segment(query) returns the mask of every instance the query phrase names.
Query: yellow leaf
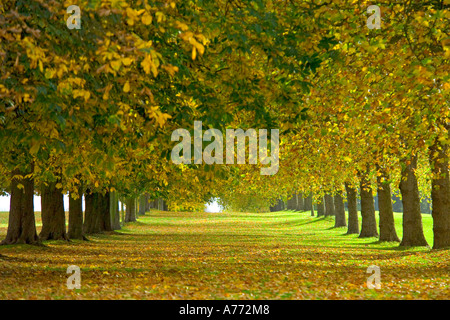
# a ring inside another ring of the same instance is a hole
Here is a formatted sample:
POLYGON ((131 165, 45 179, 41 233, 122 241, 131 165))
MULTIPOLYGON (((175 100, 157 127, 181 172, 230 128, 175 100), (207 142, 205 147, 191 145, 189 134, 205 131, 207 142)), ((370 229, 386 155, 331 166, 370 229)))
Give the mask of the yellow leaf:
POLYGON ((130 91, 130 86, 129 81, 127 81, 124 86, 123 89, 124 93, 125 91, 126 93, 130 91))
POLYGON ((196 44, 194 44, 196 48, 201 55, 203 55, 204 51, 205 50, 203 45, 197 42, 194 43, 196 44))
POLYGON ((113 67, 113 70, 117 71, 119 70, 122 63, 122 61, 120 60, 114 60, 116 61, 112 61, 110 62, 112 69, 113 67))
POLYGON ((178 28, 183 31, 187 31, 189 29, 187 25, 186 24, 182 22, 176 21, 176 24, 177 28, 178 28))
POLYGON ((192 60, 195 60, 196 59, 197 51, 195 46, 194 45, 192 52, 192 60))
POLYGON ((124 58, 123 60, 122 58, 122 63, 126 66, 132 65, 130 64, 134 61, 133 60, 132 58, 124 58))
POLYGON ((145 13, 142 17, 141 20, 144 25, 150 25, 152 22, 152 17, 149 13, 145 13))
POLYGON ((38 153, 36 152, 38 152, 40 147, 40 143, 39 142, 35 142, 37 143, 34 143, 30 149, 30 154, 34 155, 38 153))

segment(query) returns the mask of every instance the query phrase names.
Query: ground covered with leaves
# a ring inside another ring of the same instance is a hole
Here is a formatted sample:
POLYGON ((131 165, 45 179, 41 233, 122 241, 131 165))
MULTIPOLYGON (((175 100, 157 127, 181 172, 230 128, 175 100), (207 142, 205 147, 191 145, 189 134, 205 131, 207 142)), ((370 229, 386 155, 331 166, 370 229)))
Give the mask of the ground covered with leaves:
MULTIPOLYGON (((239 213, 177 213, 152 211, 117 232, 89 237, 90 241, 45 241, 45 247, 23 245, 0 246, 0 299, 450 299, 450 251, 426 248, 399 249, 397 243, 378 243, 375 238, 360 239, 355 235, 345 235, 346 228, 333 228, 333 218, 310 217, 307 212, 239 213), (68 276, 66 271, 69 264, 81 267, 81 289, 68 290, 66 284, 68 276), (381 268, 381 289, 369 289, 366 284, 368 276, 367 269, 372 264, 381 268)), ((428 242, 432 244, 431 217, 424 214, 424 227, 428 242)), ((0 237, 5 238, 7 223, 7 213, 0 213, 0 237)), ((401 231, 401 215, 396 215, 397 230, 401 231)))

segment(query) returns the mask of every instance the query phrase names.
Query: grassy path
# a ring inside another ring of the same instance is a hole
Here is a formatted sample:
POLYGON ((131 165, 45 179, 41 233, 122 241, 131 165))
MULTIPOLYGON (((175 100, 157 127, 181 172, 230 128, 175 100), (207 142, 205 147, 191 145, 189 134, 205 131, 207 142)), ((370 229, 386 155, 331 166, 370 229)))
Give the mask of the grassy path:
MULTIPOLYGON (((437 299, 450 299, 450 250, 433 251, 427 248, 400 250, 397 244, 377 243, 375 238, 358 239, 356 235, 344 235, 346 228, 333 229, 333 218, 319 219, 300 212, 259 213, 186 213, 152 212, 115 233, 91 236, 89 242, 47 242, 47 247, 17 246, 0 246, 0 271, 0 299, 223 299, 437 299), (66 286, 66 269, 70 264, 81 267, 81 289, 68 290, 66 286), (381 267, 381 290, 366 288, 367 268, 370 264, 381 267)), ((431 217, 424 215, 424 226, 428 240, 431 245, 431 217)), ((0 238, 4 237, 6 230, 0 213, 0 238)))

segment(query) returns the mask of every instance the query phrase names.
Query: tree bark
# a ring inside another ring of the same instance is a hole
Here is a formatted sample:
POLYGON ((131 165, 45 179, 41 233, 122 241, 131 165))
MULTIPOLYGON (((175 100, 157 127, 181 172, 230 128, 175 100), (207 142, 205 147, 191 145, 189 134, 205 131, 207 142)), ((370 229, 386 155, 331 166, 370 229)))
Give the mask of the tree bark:
POLYGON ((144 194, 139 197, 139 208, 138 215, 145 215, 146 207, 147 200, 145 194, 144 194))
MULTIPOLYGON (((438 249, 448 247, 450 246, 450 189, 449 164, 449 152, 448 144, 442 144, 437 137, 433 145, 429 148, 430 154, 429 158, 433 176, 432 179, 432 189, 431 193, 432 203, 433 231, 434 236, 433 249, 438 249)), ((450 128, 447 123, 447 140, 449 134, 450 128)))
POLYGON ((110 209, 110 193, 103 194, 96 192, 92 193, 88 192, 85 195, 85 219, 83 227, 85 234, 90 234, 101 233, 107 231, 112 231, 110 209))
POLYGON ((302 193, 298 193, 297 196, 297 209, 295 210, 299 211, 303 211, 304 209, 304 200, 303 195, 302 193))
POLYGON ((372 191, 369 183, 363 175, 360 182, 361 206, 361 218, 362 216, 361 231, 359 236, 360 238, 369 237, 378 237, 378 234, 376 222, 374 202, 372 191))
POLYGON ((325 194, 324 198, 325 202, 325 216, 331 216, 335 215, 335 211, 333 197, 329 194, 325 194))
MULTIPOLYGON (((10 212, 9 213, 8 228, 6 237, 0 244, 39 244, 40 242, 36 229, 33 198, 34 194, 34 181, 31 177, 22 179, 12 178, 11 183, 10 212), (23 185, 23 189, 18 187, 19 184, 23 185)), ((12 177, 19 175, 24 176, 33 172, 33 169, 23 172, 16 168, 12 173, 12 177)))
POLYGON ((310 192, 309 195, 305 198, 304 199, 304 211, 309 211, 311 210, 312 202, 312 195, 310 192))
POLYGON ((339 192, 334 196, 335 216, 335 226, 333 227, 344 227, 348 225, 346 223, 345 210, 343 198, 341 192, 339 192))
POLYGON ((56 182, 52 182, 47 185, 43 184, 41 188, 41 206, 42 228, 39 236, 41 240, 68 240, 68 236, 66 232, 66 227, 64 205, 64 197, 60 189, 56 188, 57 180, 56 182))
POLYGON ((125 222, 133 222, 137 221, 136 218, 136 213, 135 198, 129 198, 127 199, 126 200, 126 205, 125 222))
POLYGON ((348 212, 348 225, 347 234, 359 234, 358 212, 357 209, 357 193, 356 189, 352 187, 347 183, 345 185, 347 194, 348 212))
POLYGON ((403 212, 403 237, 400 246, 429 246, 424 236, 422 224, 422 219, 420 209, 420 200, 417 180, 415 175, 415 171, 417 166, 417 156, 412 156, 409 161, 404 161, 404 165, 402 169, 401 180, 399 187, 402 194, 403 212))
POLYGON ((69 239, 75 239, 84 240, 85 238, 83 234, 83 222, 82 199, 82 194, 79 188, 78 194, 78 198, 74 200, 74 194, 70 192, 69 199, 69 218, 68 235, 69 239))
POLYGON ((119 230, 121 229, 120 220, 120 216, 118 199, 116 191, 110 193, 110 201, 111 215, 111 219, 112 229, 115 230, 119 230))
POLYGON ((296 195, 294 194, 293 193, 292 197, 287 200, 287 209, 290 210, 295 210, 296 208, 296 195))
POLYGON ((383 175, 377 176, 377 192, 378 196, 379 218, 379 228, 380 232, 379 239, 381 241, 396 241, 400 242, 395 229, 393 210, 391 196, 391 191, 389 183, 387 182, 387 178, 388 178, 386 174, 381 174, 383 175))
POLYGON ((121 203, 121 217, 122 225, 126 224, 125 223, 125 209, 124 205, 125 205, 123 201, 119 202, 121 203))
POLYGON ((311 206, 310 210, 311 212, 311 216, 314 216, 314 204, 313 199, 313 195, 311 192, 311 206))
POLYGON ((317 214, 318 218, 320 216, 324 216, 325 212, 324 200, 322 196, 321 199, 318 200, 317 205, 317 214))
POLYGON ((146 201, 145 208, 145 212, 149 212, 151 208, 151 202, 150 195, 146 193, 145 196, 146 201))

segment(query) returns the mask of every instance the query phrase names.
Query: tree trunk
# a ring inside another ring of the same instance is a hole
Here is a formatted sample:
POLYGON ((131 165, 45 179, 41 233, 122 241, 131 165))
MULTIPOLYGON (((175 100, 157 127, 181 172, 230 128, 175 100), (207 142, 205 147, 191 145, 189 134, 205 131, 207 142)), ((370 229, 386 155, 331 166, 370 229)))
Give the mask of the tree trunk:
POLYGON ((120 216, 118 199, 116 191, 110 193, 110 203, 111 215, 111 219, 112 229, 115 230, 119 230, 121 229, 120 220, 120 216))
MULTIPOLYGON (((23 179, 13 178, 11 182, 11 189, 10 206, 7 235, 5 239, 0 244, 38 244, 40 241, 36 231, 36 226, 35 222, 33 196, 34 196, 34 182, 33 178, 25 178, 23 179), (23 185, 23 188, 18 188, 19 184, 23 185)), ((12 173, 12 177, 19 175, 24 176, 33 172, 33 168, 27 172, 23 172, 16 168, 12 173)))
POLYGON ((312 195, 313 194, 309 193, 308 197, 304 198, 304 209, 305 211, 309 211, 311 210, 312 202, 312 195))
POLYGON ((333 227, 344 227, 348 224, 346 224, 345 210, 343 198, 341 192, 339 192, 334 196, 335 216, 335 226, 333 227))
POLYGON ((138 215, 145 215, 146 204, 147 202, 145 194, 144 194, 139 197, 139 208, 138 215))
POLYGON ((83 227, 85 234, 92 234, 99 233, 107 231, 112 231, 110 209, 110 193, 108 192, 104 195, 97 192, 93 193, 87 192, 85 196, 85 219, 83 227))
POLYGON ((415 175, 415 171, 417 166, 417 156, 412 156, 409 162, 406 160, 402 169, 401 180, 399 187, 402 194, 403 212, 403 237, 400 246, 429 246, 424 236, 422 224, 422 219, 420 209, 420 200, 417 180, 415 175))
MULTIPOLYGON (((430 163, 432 170, 432 189, 431 193, 432 203, 433 230, 434 238, 433 249, 445 248, 450 246, 450 188, 449 165, 448 144, 442 144, 437 137, 434 143, 430 148, 430 163)), ((447 139, 450 131, 449 125, 447 125, 447 139)))
POLYGON ((325 212, 324 200, 322 196, 318 201, 317 204, 317 214, 318 218, 320 216, 324 216, 325 212))
POLYGON ((121 203, 121 217, 122 225, 126 224, 125 223, 125 212, 124 203, 123 201, 119 202, 121 203))
POLYGON ((391 196, 391 191, 389 183, 387 181, 387 175, 383 174, 381 176, 377 176, 377 192, 378 196, 379 218, 379 228, 380 232, 379 239, 381 241, 396 241, 400 242, 395 229, 393 210, 391 196))
POLYGON ((352 187, 347 183, 345 185, 347 194, 348 210, 348 225, 347 234, 359 234, 358 212, 357 209, 357 193, 356 189, 352 187))
POLYGON ((151 208, 150 194, 149 196, 149 194, 145 194, 146 203, 145 206, 145 212, 149 212, 151 208))
POLYGON ((39 236, 41 240, 68 240, 68 236, 66 232, 65 214, 64 207, 64 197, 60 189, 56 188, 57 182, 52 182, 47 185, 42 184, 41 191, 41 206, 42 228, 39 236))
POLYGON ((311 212, 311 216, 314 216, 314 207, 313 196, 311 193, 311 206, 310 210, 311 212))
POLYGON ((297 203, 298 201, 297 209, 295 210, 299 211, 303 211, 304 209, 304 200, 303 195, 302 193, 298 193, 297 196, 297 203))
POLYGON ((133 222, 137 221, 136 218, 136 213, 135 198, 129 198, 127 199, 126 200, 126 207, 125 222, 133 222))
POLYGON ((378 237, 378 234, 376 222, 374 202, 372 191, 369 183, 363 175, 360 183, 361 205, 361 218, 362 216, 361 231, 359 236, 360 238, 369 237, 378 237))
POLYGON ((77 239, 81 240, 85 239, 83 233, 83 222, 82 199, 82 194, 79 188, 78 194, 78 198, 74 200, 74 194, 70 192, 69 199, 69 218, 68 235, 69 239, 77 239))
POLYGON ((162 201, 159 197, 157 200, 157 209, 160 211, 162 211, 162 201))
POLYGON ((287 209, 290 210, 295 210, 296 208, 296 195, 294 195, 296 194, 292 195, 292 197, 287 200, 287 209))
POLYGON ((331 216, 335 215, 335 210, 334 206, 333 197, 329 194, 325 194, 324 198, 325 202, 325 216, 331 216))

